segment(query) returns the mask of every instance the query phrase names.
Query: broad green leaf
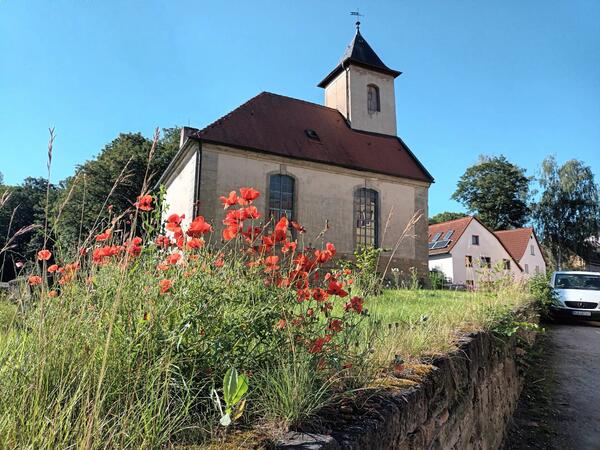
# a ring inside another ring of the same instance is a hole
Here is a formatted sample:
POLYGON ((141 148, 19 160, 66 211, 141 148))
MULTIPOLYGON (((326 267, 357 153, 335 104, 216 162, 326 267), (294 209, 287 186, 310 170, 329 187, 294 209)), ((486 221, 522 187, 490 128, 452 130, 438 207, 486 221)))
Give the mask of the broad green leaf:
POLYGON ((223 384, 223 391, 225 403, 228 405, 234 405, 233 397, 237 390, 237 384, 238 376, 236 368, 230 368, 226 373, 224 377, 223 384))
POLYGON ((246 376, 242 374, 237 379, 236 391, 233 395, 231 400, 232 400, 231 404, 234 405, 238 403, 246 393, 248 390, 248 380, 246 376))

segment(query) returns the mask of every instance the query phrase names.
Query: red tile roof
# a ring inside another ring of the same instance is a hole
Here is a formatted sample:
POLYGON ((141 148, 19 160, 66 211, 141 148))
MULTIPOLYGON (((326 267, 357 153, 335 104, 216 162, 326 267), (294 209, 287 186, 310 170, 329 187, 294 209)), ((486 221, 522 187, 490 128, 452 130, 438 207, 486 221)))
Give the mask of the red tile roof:
POLYGON ((528 246, 531 236, 533 232, 533 228, 529 227, 530 228, 523 228, 511 230, 496 231, 494 233, 502 243, 507 250, 516 261, 519 261, 523 256, 528 246))
POLYGON ((430 225, 428 229, 428 242, 430 242, 432 237, 437 233, 442 233, 440 239, 444 237, 447 232, 453 230, 454 232, 451 237, 451 241, 448 247, 440 249, 429 250, 429 255, 434 255, 450 253, 452 249, 458 241, 468 226, 474 218, 470 216, 467 216, 462 218, 436 224, 430 225))
POLYGON ((434 182, 432 177, 402 141, 398 137, 352 130, 341 113, 335 109, 284 96, 263 92, 207 127, 191 134, 190 138, 212 143, 222 144, 252 151, 339 166, 363 171, 367 171, 428 182, 434 182), (316 132, 318 139, 309 137, 307 130, 316 132))

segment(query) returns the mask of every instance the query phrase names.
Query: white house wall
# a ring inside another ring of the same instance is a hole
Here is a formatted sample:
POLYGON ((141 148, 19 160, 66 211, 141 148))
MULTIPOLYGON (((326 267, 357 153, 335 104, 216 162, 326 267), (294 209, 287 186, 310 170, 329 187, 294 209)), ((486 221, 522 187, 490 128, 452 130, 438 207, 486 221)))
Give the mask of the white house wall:
POLYGON ((546 272, 546 265, 542 255, 541 249, 533 234, 531 234, 528 245, 523 256, 521 258, 520 263, 524 271, 523 273, 523 277, 527 278, 532 276, 539 272, 544 273, 546 272), (533 246, 533 256, 531 250, 531 246, 533 246))
POLYGON ((442 255, 437 255, 429 257, 429 270, 438 270, 443 272, 445 278, 449 280, 453 281, 454 277, 454 269, 453 260, 452 256, 448 254, 442 255))
POLYGON ((174 213, 181 215, 185 213, 185 218, 182 224, 187 227, 193 218, 193 212, 195 185, 197 152, 195 146, 190 146, 184 156, 177 163, 176 175, 165 182, 166 191, 165 201, 167 206, 163 211, 163 219, 174 213))
POLYGON ((481 257, 491 257, 492 268, 505 259, 511 260, 510 274, 517 279, 521 279, 521 272, 510 255, 500 243, 496 237, 476 220, 472 220, 452 250, 453 268, 454 277, 452 283, 459 284, 467 284, 467 280, 473 280, 475 285, 480 277, 479 261, 481 257), (474 266, 470 268, 466 267, 465 258, 468 255, 472 256, 474 266), (472 245, 472 235, 479 235, 479 245, 472 245))

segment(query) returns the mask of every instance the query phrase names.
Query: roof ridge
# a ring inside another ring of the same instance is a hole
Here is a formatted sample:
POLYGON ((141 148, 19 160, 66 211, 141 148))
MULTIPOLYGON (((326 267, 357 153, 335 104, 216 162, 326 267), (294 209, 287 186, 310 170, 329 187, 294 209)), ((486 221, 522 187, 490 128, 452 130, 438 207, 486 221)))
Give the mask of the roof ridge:
POLYGON ((466 215, 463 217, 459 218, 433 224, 428 225, 431 226, 437 226, 450 223, 453 222, 455 222, 467 219, 472 219, 475 217, 470 215, 466 215))

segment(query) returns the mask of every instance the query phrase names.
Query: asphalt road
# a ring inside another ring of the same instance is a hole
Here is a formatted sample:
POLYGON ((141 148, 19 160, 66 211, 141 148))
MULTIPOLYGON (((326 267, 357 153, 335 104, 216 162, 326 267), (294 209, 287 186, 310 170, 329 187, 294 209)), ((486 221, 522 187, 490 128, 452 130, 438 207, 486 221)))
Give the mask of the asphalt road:
POLYGON ((545 450, 600 450, 600 322, 595 322, 551 324, 546 326, 547 333, 542 339, 530 364, 527 382, 505 446, 506 450, 526 449, 545 450))

